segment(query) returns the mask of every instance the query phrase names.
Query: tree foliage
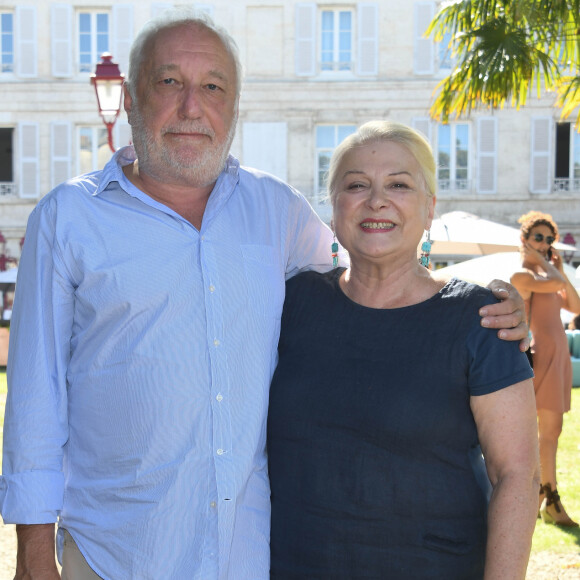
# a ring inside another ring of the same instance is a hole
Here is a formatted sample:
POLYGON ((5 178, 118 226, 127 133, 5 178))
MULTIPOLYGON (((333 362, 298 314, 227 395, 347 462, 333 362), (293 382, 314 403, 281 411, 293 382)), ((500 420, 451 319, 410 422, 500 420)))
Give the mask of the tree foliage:
POLYGON ((458 116, 469 113, 475 107, 503 108, 507 100, 517 108, 525 104, 529 94, 535 90, 539 98, 544 90, 557 92, 557 103, 565 119, 578 107, 577 127, 580 131, 580 0, 452 0, 444 3, 427 30, 427 35, 433 34, 435 40, 441 42, 446 33, 451 35, 450 47, 455 65, 450 75, 438 84, 431 112, 434 118, 447 123, 451 114, 458 116))

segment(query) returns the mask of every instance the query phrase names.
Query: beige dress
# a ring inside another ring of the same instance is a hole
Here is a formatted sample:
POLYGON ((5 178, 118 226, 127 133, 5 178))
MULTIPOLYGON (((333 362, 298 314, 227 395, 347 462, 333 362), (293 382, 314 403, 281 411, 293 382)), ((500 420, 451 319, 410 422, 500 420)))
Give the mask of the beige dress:
POLYGON ((565 413, 570 410, 572 379, 572 369, 566 335, 560 317, 560 310, 563 300, 559 293, 533 293, 530 299, 526 301, 526 309, 530 320, 530 305, 531 309, 530 329, 532 333, 531 349, 533 354, 534 368, 534 384, 537 409, 546 409, 561 413, 565 413))

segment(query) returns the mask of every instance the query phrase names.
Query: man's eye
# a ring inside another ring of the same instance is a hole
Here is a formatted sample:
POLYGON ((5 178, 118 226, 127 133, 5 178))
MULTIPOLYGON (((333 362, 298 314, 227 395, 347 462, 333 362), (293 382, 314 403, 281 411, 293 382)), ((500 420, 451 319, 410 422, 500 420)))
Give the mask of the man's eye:
POLYGON ((171 85, 175 83, 176 82, 175 79, 171 78, 165 78, 167 79, 163 79, 162 82, 165 85, 171 85))
POLYGON ((221 88, 217 85, 212 83, 209 83, 207 86, 207 88, 211 91, 216 91, 220 89, 221 88))

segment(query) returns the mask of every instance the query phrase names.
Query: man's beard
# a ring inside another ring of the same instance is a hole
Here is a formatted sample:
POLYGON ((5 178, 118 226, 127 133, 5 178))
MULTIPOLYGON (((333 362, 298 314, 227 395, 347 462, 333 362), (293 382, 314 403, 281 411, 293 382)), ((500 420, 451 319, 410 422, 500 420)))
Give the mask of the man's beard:
POLYGON ((194 121, 185 121, 163 129, 157 140, 148 127, 139 106, 134 100, 130 118, 132 128, 133 144, 136 152, 140 170, 154 178, 161 181, 177 181, 191 187, 205 187, 214 183, 224 168, 231 144, 235 135, 236 123, 236 115, 224 140, 220 141, 215 141, 215 131, 194 121), (181 152, 168 146, 164 143, 162 138, 165 133, 195 133, 207 135, 208 145, 202 147, 194 154, 181 152))

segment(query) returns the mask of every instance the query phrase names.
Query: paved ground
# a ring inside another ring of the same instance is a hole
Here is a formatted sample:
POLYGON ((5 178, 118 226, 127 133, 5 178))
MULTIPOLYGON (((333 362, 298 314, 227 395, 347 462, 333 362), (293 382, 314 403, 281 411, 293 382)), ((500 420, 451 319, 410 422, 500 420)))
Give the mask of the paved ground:
MULTIPOLYGON (((580 580, 580 548, 577 553, 559 555, 548 552, 544 552, 533 555, 528 568, 527 580, 580 580)), ((0 523, 0 580, 13 580, 16 545, 14 526, 0 523)))

